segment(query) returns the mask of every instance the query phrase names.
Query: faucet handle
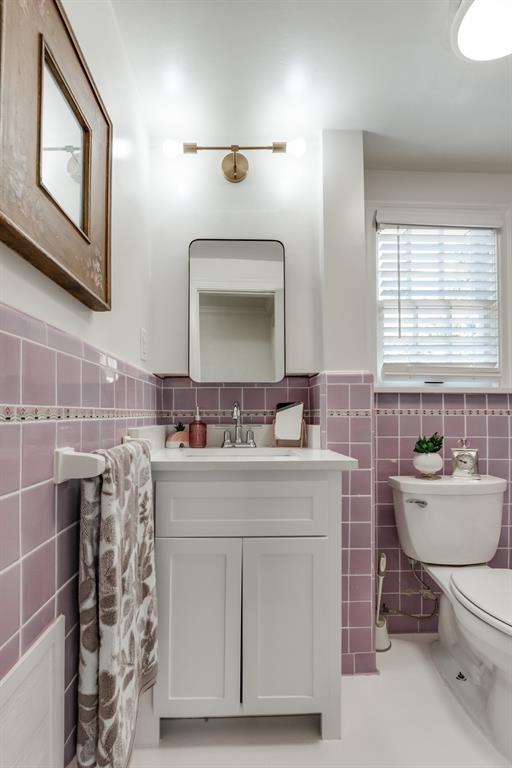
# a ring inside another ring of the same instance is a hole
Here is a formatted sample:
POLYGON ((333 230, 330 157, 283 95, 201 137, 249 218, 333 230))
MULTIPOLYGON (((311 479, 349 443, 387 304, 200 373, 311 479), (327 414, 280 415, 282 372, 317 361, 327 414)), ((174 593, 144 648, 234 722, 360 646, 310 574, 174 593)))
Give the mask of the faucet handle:
POLYGON ((256 447, 256 445, 254 437, 254 430, 248 428, 246 436, 246 440, 247 444, 251 447, 256 447))
POLYGON ((222 447, 224 448, 228 448, 232 446, 231 431, 226 429, 224 432, 223 444, 222 447))

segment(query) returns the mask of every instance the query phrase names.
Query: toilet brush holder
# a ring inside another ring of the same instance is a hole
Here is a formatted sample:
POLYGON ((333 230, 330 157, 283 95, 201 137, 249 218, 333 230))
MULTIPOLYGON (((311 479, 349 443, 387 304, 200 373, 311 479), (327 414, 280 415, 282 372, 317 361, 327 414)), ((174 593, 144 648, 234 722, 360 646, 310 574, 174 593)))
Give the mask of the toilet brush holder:
POLYGON ((387 628, 387 619, 381 615, 381 604, 383 588, 383 584, 387 565, 387 558, 385 553, 379 553, 377 572, 378 585, 376 606, 375 629, 375 641, 376 651, 381 652, 389 650, 391 646, 387 628))
POLYGON ((391 647, 391 643, 388 632, 387 626, 387 622, 386 618, 382 618, 376 622, 375 631, 375 647, 377 652, 383 652, 389 650, 391 647))

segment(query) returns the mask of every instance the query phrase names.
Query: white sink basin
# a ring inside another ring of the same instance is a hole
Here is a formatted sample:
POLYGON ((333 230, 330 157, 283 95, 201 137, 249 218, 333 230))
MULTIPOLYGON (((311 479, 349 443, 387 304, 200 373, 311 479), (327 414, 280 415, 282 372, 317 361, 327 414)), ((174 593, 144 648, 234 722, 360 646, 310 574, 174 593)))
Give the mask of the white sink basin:
POLYGON ((232 460, 237 457, 242 457, 245 459, 280 458, 297 459, 300 457, 292 449, 268 447, 264 448, 215 448, 193 449, 185 449, 183 452, 187 458, 200 459, 206 459, 211 458, 232 460))

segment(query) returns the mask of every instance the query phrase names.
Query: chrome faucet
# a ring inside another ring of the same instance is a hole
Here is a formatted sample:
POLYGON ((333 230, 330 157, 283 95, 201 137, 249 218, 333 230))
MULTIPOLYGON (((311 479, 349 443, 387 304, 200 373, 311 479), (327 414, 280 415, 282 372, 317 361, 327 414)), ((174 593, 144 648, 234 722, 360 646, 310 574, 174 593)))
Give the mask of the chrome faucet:
POLYGON ((235 431, 235 445, 238 446, 243 443, 242 437, 241 414, 241 408, 239 402, 235 401, 233 408, 232 417, 235 422, 236 420, 235 431))
POLYGON ((232 417, 235 422, 234 442, 230 430, 225 430, 224 433, 223 448, 245 447, 250 448, 255 448, 254 430, 250 429, 247 430, 245 442, 243 438, 243 431, 241 421, 242 414, 240 404, 237 400, 233 406, 232 417))

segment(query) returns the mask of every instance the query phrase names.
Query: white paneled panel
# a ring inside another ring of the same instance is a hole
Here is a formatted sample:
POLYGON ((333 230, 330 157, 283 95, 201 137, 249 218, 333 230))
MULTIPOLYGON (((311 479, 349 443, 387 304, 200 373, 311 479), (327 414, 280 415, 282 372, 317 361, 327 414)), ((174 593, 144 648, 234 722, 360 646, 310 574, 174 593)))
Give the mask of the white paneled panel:
POLYGON ((328 576, 328 540, 324 538, 267 538, 244 540, 243 561, 243 596, 245 609, 243 617, 243 698, 245 714, 274 714, 304 712, 321 712, 326 705, 328 674, 328 599, 325 587, 328 576))
POLYGON ((0 683, 0 768, 63 768, 64 722, 64 619, 61 615, 41 636, 0 683))
POLYGON ((278 480, 272 481, 236 482, 232 480, 211 482, 158 482, 156 492, 157 536, 182 536, 205 535, 216 536, 293 535, 326 534, 328 521, 329 482, 322 480, 301 481, 297 479, 292 482, 278 480))
POLYGON ((241 612, 241 539, 201 539, 156 539, 157 580, 159 601, 159 675, 155 693, 158 716, 199 716, 237 714, 240 708, 240 634, 241 612))

